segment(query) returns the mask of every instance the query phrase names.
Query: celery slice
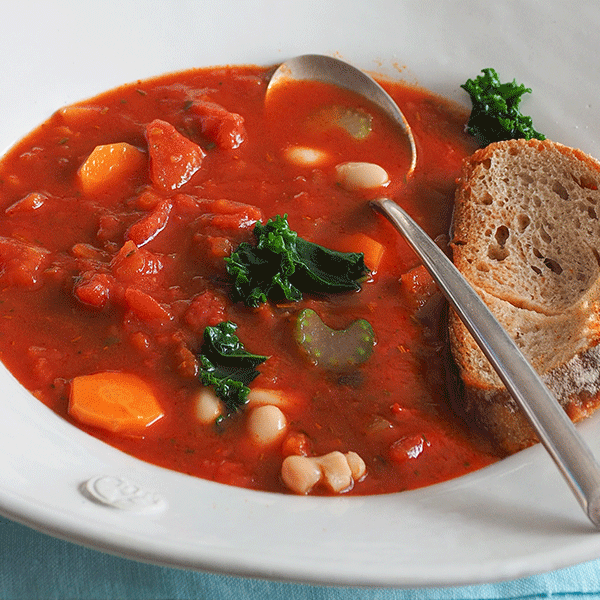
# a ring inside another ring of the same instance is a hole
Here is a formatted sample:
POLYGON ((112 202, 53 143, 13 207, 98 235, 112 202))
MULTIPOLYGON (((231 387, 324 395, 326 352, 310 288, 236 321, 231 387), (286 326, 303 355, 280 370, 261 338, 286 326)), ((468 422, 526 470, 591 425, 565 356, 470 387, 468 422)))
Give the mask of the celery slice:
POLYGON ((323 322, 318 314, 313 309, 304 309, 297 316, 295 328, 295 339, 299 347, 314 365, 331 370, 347 370, 364 362, 371 356, 375 342, 375 337, 373 329, 369 322, 364 319, 359 319, 355 321, 347 328, 343 330, 336 330, 329 327, 323 322))
POLYGON ((352 137, 357 140, 363 140, 372 132, 372 115, 360 108, 351 108, 337 105, 333 105, 322 108, 310 117, 311 125, 319 129, 325 130, 332 127, 338 127, 344 130, 352 137))

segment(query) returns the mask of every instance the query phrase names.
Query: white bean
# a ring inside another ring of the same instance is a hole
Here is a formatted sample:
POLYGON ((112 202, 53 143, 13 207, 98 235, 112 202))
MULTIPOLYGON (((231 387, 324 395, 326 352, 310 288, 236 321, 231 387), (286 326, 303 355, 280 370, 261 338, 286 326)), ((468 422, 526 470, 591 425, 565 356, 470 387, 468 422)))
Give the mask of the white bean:
POLYGON ((323 474, 324 482, 333 492, 338 493, 350 487, 353 483, 352 472, 345 456, 340 451, 335 451, 320 457, 320 464, 323 474))
POLYGON ((292 455, 285 458, 282 464, 281 476, 284 483, 290 490, 298 494, 304 495, 309 493, 312 489, 322 478, 322 472, 318 462, 311 458, 296 455, 292 455))
POLYGON ((371 189, 383 186, 389 182, 389 177, 387 172, 380 166, 374 163, 360 162, 347 162, 336 165, 336 180, 343 188, 349 191, 353 191, 361 189, 371 189))
POLYGON ((295 455, 286 457, 282 464, 281 476, 286 486, 292 491, 299 494, 308 494, 316 484, 323 482, 332 492, 339 493, 351 488, 355 482, 363 478, 366 472, 366 465, 359 455, 354 452, 343 454, 337 450, 322 456, 308 457, 295 455))
POLYGON ((314 166, 325 161, 328 157, 327 153, 321 150, 313 148, 300 146, 294 146, 286 149, 284 154, 287 160, 297 165, 304 166, 314 166))
POLYGON ((353 452, 349 452, 344 455, 351 470, 354 481, 358 481, 365 475, 366 471, 366 466, 363 460, 357 453, 353 452))
POLYGON ((221 402, 210 388, 203 388, 198 394, 195 403, 195 414, 200 423, 207 425, 214 423, 223 411, 223 406, 221 402))
POLYGON ((283 434, 287 426, 287 421, 284 414, 277 406, 271 405, 262 405, 253 409, 248 416, 246 424, 248 432, 255 443, 262 446, 269 445, 278 440, 283 434))

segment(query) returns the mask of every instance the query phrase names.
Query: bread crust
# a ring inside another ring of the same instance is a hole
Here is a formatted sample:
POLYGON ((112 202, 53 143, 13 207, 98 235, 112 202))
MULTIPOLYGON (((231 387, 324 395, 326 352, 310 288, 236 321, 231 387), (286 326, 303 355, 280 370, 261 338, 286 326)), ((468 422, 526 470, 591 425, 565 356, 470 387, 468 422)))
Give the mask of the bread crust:
MULTIPOLYGON (((454 263, 479 293, 575 422, 587 417, 600 406, 600 163, 581 151, 547 140, 512 140, 493 144, 477 151, 465 161, 457 187, 450 243, 454 263)), ((488 433, 505 452, 512 453, 535 443, 538 439, 526 418, 510 396, 459 318, 451 311, 449 319, 449 334, 452 352, 465 392, 459 396, 457 409, 488 433)))

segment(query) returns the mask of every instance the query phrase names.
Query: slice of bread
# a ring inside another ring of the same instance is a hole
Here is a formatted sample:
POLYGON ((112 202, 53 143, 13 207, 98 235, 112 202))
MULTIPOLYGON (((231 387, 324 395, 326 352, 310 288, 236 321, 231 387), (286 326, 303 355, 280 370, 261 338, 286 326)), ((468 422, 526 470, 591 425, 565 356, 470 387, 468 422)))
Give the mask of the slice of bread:
MULTIPOLYGON (((479 293, 574 421, 582 420, 600 406, 600 163, 584 153, 547 140, 512 140, 492 144, 474 153, 464 164, 457 188, 451 239, 454 263, 479 293)), ((451 311, 449 322, 451 348, 464 388, 457 407, 470 420, 489 432, 503 450, 512 453, 537 442, 535 433, 458 317, 451 311)))

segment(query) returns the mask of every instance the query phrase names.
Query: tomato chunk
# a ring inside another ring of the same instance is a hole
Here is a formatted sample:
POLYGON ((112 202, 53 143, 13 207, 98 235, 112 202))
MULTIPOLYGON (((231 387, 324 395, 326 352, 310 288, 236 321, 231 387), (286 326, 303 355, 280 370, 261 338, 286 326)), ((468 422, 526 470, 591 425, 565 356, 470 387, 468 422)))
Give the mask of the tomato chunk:
POLYGON ((413 305, 415 308, 423 306, 431 296, 433 296, 438 290, 437 285, 429 273, 424 266, 420 265, 401 275, 401 283, 404 294, 409 303, 413 305))
POLYGON ((244 141, 246 137, 246 131, 244 125, 244 118, 239 114, 230 112, 220 105, 210 101, 204 100, 194 104, 191 109, 194 114, 198 115, 200 122, 200 127, 202 134, 217 144, 220 148, 227 149, 234 149, 240 146, 244 141))
POLYGON ((127 240, 111 262, 111 267, 112 273, 119 281, 129 283, 135 283, 139 284, 143 281, 145 287, 153 287, 158 282, 156 277, 162 269, 162 264, 158 257, 145 249, 137 247, 133 240, 127 240))
POLYGON ((173 318, 168 309, 163 306, 151 296, 135 288, 130 288, 125 289, 125 300, 128 306, 138 318, 148 323, 166 324, 173 318))
POLYGON ((215 326, 220 322, 225 320, 226 310, 226 298, 212 291, 205 291, 194 297, 187 309, 184 316, 186 323, 195 331, 199 333, 203 332, 206 326, 215 326))
POLYGON ((29 244, 10 238, 0 237, 0 283, 4 285, 28 287, 36 285, 39 281, 41 273, 47 263, 49 252, 43 248, 29 244))
POLYGON ((74 287, 74 293, 78 300, 84 304, 97 308, 102 308, 107 305, 110 298, 113 283, 111 279, 106 273, 86 272, 79 278, 74 287))
POLYGON ((146 127, 146 136, 148 143, 150 159, 150 174, 153 184, 158 188, 164 191, 169 191, 177 189, 189 181, 192 176, 200 169, 205 153, 202 148, 181 134, 169 123, 156 118, 146 127))
POLYGON ((48 199, 46 195, 38 192, 32 192, 27 195, 8 207, 5 211, 7 215, 18 213, 27 213, 32 212, 43 206, 47 199, 48 199))
POLYGON ((421 455, 425 449, 430 446, 430 442, 422 435, 418 434, 414 434, 399 439, 390 447, 390 458, 394 461, 401 464, 412 459, 415 459, 421 455))
POLYGON ((248 204, 232 201, 225 199, 220 199, 207 202, 205 212, 198 220, 199 223, 213 226, 221 230, 228 231, 239 231, 240 229, 252 227, 262 218, 262 213, 260 209, 254 206, 248 204))
POLYGON ((126 233, 126 239, 131 240, 139 247, 144 245, 153 239, 159 233, 164 229, 167 224, 172 207, 172 201, 167 198, 158 204, 153 210, 131 226, 126 233))

